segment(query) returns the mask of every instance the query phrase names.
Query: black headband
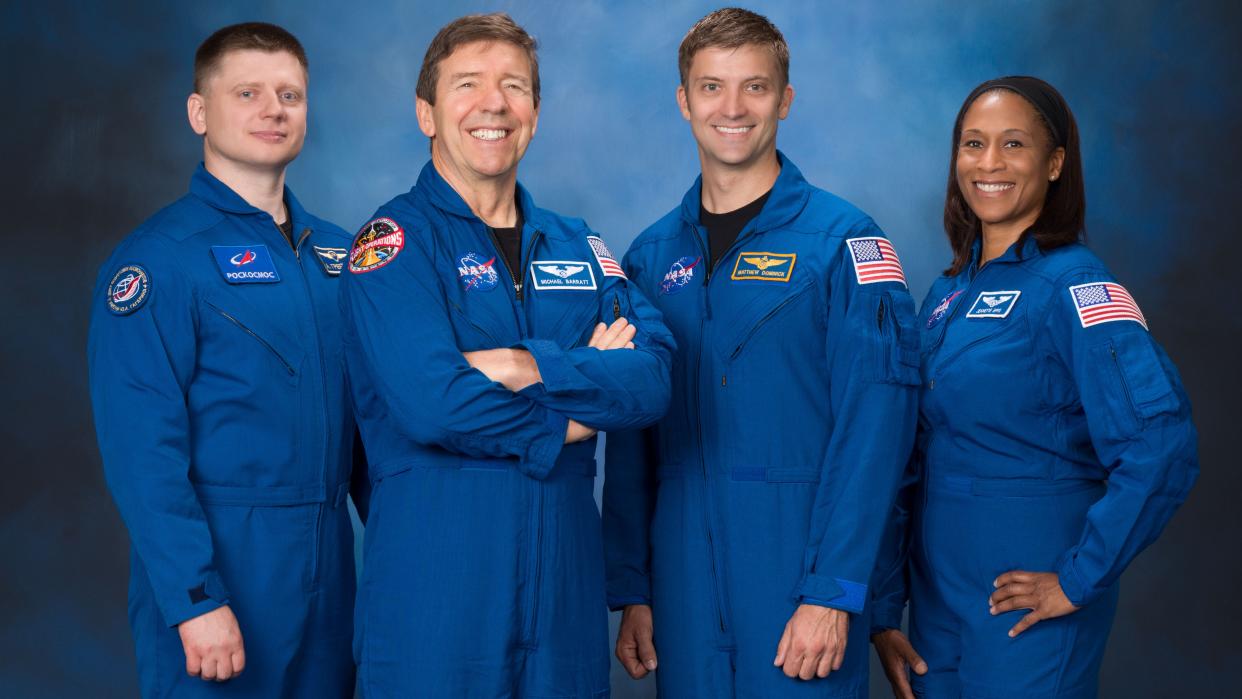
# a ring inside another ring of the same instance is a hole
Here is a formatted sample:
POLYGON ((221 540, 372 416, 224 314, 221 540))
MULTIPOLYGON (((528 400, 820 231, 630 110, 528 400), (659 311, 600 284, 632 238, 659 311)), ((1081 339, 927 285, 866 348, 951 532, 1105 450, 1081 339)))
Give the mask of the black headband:
POLYGON ((1066 135, 1068 131, 1070 117, 1062 99, 1051 85, 1037 78, 1026 76, 1008 76, 987 81, 975 88, 966 101, 968 106, 984 93, 997 89, 1006 89, 1016 93, 1031 103, 1049 127, 1055 147, 1066 147, 1066 135))

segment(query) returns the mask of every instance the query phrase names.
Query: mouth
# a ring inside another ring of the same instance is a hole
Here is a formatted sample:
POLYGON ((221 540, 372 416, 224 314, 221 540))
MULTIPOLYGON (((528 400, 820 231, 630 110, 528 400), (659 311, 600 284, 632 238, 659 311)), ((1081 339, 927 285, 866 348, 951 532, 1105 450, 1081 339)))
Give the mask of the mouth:
POLYGON ((995 194, 1004 192, 1014 188, 1015 184, 1011 182, 986 182, 976 181, 974 184, 975 188, 984 193, 995 194))
POLYGON ((751 129, 755 128, 751 125, 741 126, 733 126, 715 125, 713 128, 719 133, 729 135, 739 135, 748 133, 751 129))
POLYGON ((273 131, 255 131, 251 135, 261 140, 271 143, 276 143, 284 140, 287 135, 285 132, 273 131))
POLYGON ((484 128, 471 129, 468 133, 475 139, 487 142, 493 142, 502 140, 508 136, 512 131, 508 129, 484 128))

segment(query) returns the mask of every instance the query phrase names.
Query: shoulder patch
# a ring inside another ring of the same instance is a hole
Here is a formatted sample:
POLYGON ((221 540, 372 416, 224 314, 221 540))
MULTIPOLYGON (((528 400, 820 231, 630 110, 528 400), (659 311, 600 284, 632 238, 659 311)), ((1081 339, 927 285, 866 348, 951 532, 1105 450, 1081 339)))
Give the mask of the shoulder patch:
POLYGON ((126 315, 136 310, 144 304, 150 290, 150 279, 144 268, 138 265, 128 265, 121 268, 113 277, 106 290, 108 308, 115 315, 126 315))
POLYGON ((796 260, 797 253, 748 252, 742 251, 738 255, 731 276, 731 280, 756 280, 782 282, 789 282, 796 260))
POLYGON ((1145 329, 1149 329, 1146 320, 1134 299, 1122 285, 1110 282, 1096 282, 1071 286, 1067 288, 1072 298, 1082 327, 1086 328, 1097 324, 1115 321, 1133 321, 1139 323, 1145 329))
POLYGON ((626 279, 627 277, 624 271, 602 239, 597 236, 587 236, 587 240, 597 261, 605 277, 610 276, 626 279))
POLYGON ((272 283, 279 282, 280 278, 270 253, 265 245, 249 245, 245 246, 212 246, 212 252, 221 273, 230 284, 252 283, 272 283))
POLYGON ((894 281, 907 285, 903 269, 894 248, 888 240, 882 237, 872 236, 847 239, 845 242, 849 251, 858 283, 865 284, 894 281))
POLYGON ((353 273, 364 273, 383 267, 392 261, 404 247, 404 230, 392 219, 381 216, 364 225, 355 239, 352 250, 349 254, 349 270, 353 273))

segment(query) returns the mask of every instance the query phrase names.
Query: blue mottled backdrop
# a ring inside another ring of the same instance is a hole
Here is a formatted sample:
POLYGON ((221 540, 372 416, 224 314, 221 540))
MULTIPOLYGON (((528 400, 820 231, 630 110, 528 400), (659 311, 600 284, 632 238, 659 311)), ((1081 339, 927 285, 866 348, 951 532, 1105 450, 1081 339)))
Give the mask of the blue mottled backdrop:
MULTIPOLYGON (((195 3, 7 2, 1 11, 2 225, 6 254, 2 336, 4 477, 0 494, 0 697, 129 697, 137 693, 125 607, 127 536, 103 485, 87 402, 84 352, 88 296, 96 269, 115 243, 147 215, 182 193, 202 148, 184 120, 193 50, 211 31, 227 23, 261 18, 287 26, 304 41, 311 60, 311 133, 289 180, 312 210, 353 229, 381 202, 410 186, 428 151, 414 121, 413 88, 423 50, 439 25, 464 12, 505 9, 542 40, 543 113, 538 134, 520 172, 543 206, 584 217, 621 252, 646 224, 674 206, 697 172, 696 148, 675 106, 676 48, 686 28, 715 5, 699 2, 374 2, 348 9, 341 3, 307 0, 195 3)), ((1102 679, 1103 696, 1218 697, 1236 685, 1242 650, 1234 625, 1242 619, 1239 597, 1239 460, 1229 440, 1238 436, 1238 259, 1242 109, 1239 11, 1234 3, 968 1, 964 2, 769 2, 756 6, 783 29, 791 47, 795 104, 778 140, 812 182, 838 193, 872 214, 898 245, 917 299, 949 258, 939 223, 952 119, 965 92, 984 79, 1013 72, 1040 75, 1061 88, 1078 116, 1085 152, 1090 242, 1140 301, 1156 334, 1182 369, 1202 436, 1203 473, 1199 486, 1166 533, 1128 572, 1102 679)), ((616 697, 653 697, 653 681, 633 683, 614 667, 616 697)), ((871 693, 885 697, 885 682, 876 672, 871 693)))

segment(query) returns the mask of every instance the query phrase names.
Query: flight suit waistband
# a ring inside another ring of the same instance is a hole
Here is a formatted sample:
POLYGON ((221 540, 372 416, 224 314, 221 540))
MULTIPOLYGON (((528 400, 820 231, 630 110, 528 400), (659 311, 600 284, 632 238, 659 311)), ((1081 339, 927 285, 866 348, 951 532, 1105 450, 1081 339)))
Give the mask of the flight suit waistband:
MULTIPOLYGON (((516 457, 502 458, 474 458, 446 453, 439 454, 429 453, 410 458, 394 460, 381 464, 372 464, 369 468, 369 476, 372 482, 413 469, 438 470, 446 470, 515 471, 519 470, 519 461, 516 457)), ((596 474, 596 462, 594 458, 563 454, 544 480, 555 480, 562 477, 594 478, 596 474)))
POLYGON ((1064 495, 1094 489, 1104 489, 1102 481, 1086 479, 995 478, 986 478, 952 475, 932 475, 925 479, 928 492, 1002 497, 1009 496, 1037 497, 1064 495))
POLYGON ((345 482, 329 487, 322 485, 298 486, 235 486, 204 484, 193 484, 201 503, 216 505, 265 506, 288 506, 325 503, 337 506, 343 504, 349 493, 349 483, 345 482))

